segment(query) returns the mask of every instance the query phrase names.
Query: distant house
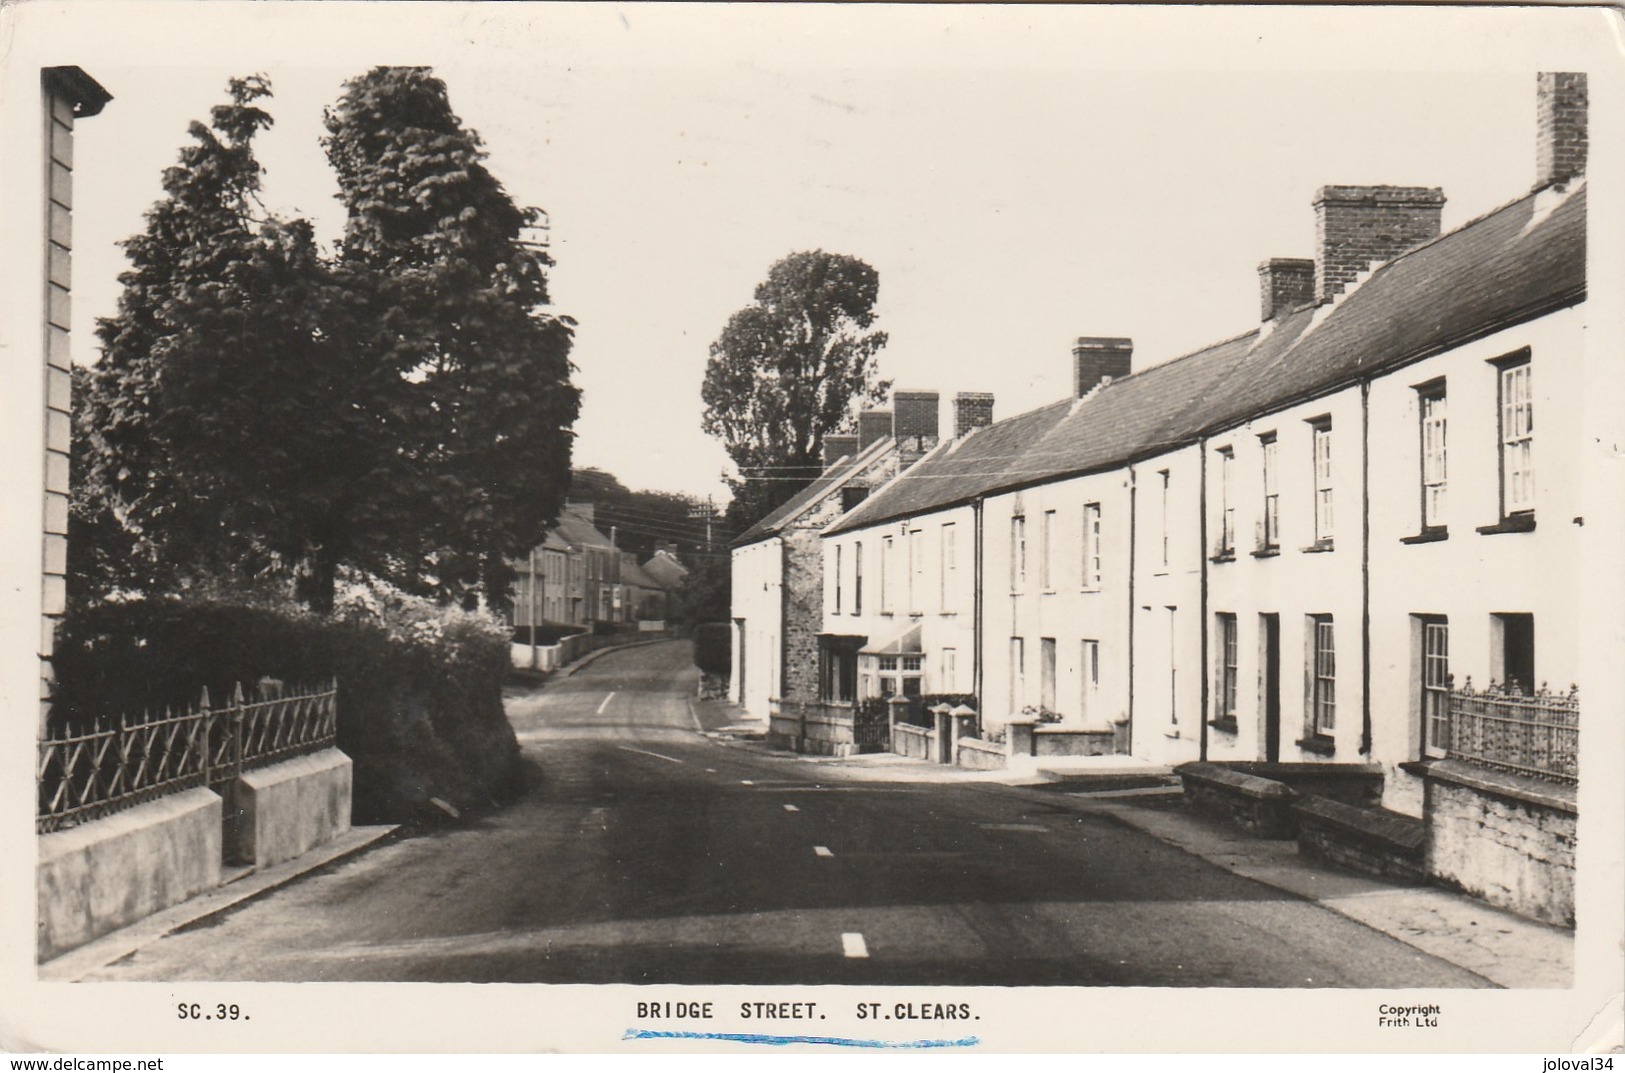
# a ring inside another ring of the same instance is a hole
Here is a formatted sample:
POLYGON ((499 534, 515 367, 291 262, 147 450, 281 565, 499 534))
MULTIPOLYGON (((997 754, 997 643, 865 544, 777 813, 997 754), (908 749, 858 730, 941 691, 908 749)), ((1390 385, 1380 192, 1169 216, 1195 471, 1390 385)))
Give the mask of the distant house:
POLYGON ((644 571, 652 578, 663 594, 664 603, 660 614, 654 617, 670 620, 678 616, 681 591, 689 575, 689 571, 677 557, 675 545, 663 544, 657 546, 653 555, 642 564, 644 571))
POLYGON ((587 628, 599 623, 608 625, 632 620, 621 608, 622 560, 611 539, 593 526, 594 505, 571 503, 560 513, 557 523, 530 555, 511 564, 517 575, 510 620, 516 626, 536 625, 587 628))
MULTIPOLYGON (((829 622, 862 598, 861 589, 832 591, 829 581, 852 568, 846 562, 826 560, 818 536, 836 519, 862 502, 871 490, 937 447, 939 395, 931 390, 894 392, 893 409, 860 413, 858 437, 826 437, 824 471, 815 481, 732 542, 732 582, 734 629, 733 698, 753 714, 770 717, 769 742, 779 746, 826 753, 851 751, 855 742, 855 681, 848 672, 846 649, 831 636, 829 622)), ((991 397, 977 396, 976 411, 991 416, 991 397)), ((871 571, 885 568, 874 558, 871 571)))

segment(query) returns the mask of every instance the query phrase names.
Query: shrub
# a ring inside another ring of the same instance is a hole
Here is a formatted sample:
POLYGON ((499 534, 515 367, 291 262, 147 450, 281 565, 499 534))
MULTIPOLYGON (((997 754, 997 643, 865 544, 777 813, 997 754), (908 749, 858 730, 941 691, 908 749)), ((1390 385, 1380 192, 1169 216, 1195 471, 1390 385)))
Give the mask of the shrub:
POLYGON ((513 798, 524 786, 518 746, 502 707, 501 686, 509 665, 508 629, 488 617, 451 610, 377 586, 345 586, 329 619, 281 603, 237 604, 217 600, 155 599, 75 609, 65 621, 53 659, 57 677, 53 698, 52 722, 78 725, 97 717, 193 706, 205 685, 218 705, 239 681, 247 688, 264 675, 301 687, 338 679, 338 745, 354 762, 353 817, 356 823, 393 822, 438 815, 428 801, 435 796, 466 810, 513 798))
POLYGON ((731 674, 732 629, 727 623, 704 623, 695 628, 693 637, 694 663, 703 672, 725 677, 731 674))

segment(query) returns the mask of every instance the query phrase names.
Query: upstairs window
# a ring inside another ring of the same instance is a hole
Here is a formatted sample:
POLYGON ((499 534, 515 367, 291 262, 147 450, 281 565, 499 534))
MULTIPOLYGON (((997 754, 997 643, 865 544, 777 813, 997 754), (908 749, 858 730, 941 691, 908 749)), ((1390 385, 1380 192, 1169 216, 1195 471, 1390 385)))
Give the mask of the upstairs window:
POLYGON ((857 615, 862 613, 863 591, 863 546, 862 541, 854 542, 853 550, 854 587, 852 613, 857 615))
POLYGON ((1331 543, 1333 535, 1333 495, 1331 455, 1332 447, 1332 425, 1329 418, 1324 418, 1312 423, 1314 489, 1314 534, 1317 545, 1331 543))
POLYGON ((1218 554, 1222 556, 1234 555, 1235 541, 1233 490, 1234 486, 1234 450, 1226 446, 1218 452, 1219 468, 1220 536, 1218 554))
POLYGON ((945 613, 953 610, 953 596, 956 584, 956 529, 954 523, 944 523, 940 530, 939 565, 939 609, 945 613))
POLYGON ((835 547, 834 564, 834 613, 839 614, 842 610, 842 582, 843 548, 838 543, 835 547))
POLYGON ((1082 588, 1086 590, 1096 590, 1100 588, 1102 568, 1101 533, 1101 505, 1097 503, 1089 503, 1083 507, 1082 541, 1082 588))
POLYGON ((1160 526, 1160 563, 1163 568, 1167 568, 1169 564, 1170 530, 1170 501, 1171 471, 1162 469, 1159 473, 1160 481, 1160 502, 1159 506, 1160 526))
POLYGON ((1050 510, 1044 513, 1042 519, 1040 557, 1040 579, 1041 587, 1045 592, 1054 590, 1052 565, 1056 511, 1050 510))
POLYGON ((1026 574, 1026 556, 1025 517, 1019 514, 1012 516, 1010 524, 1010 592, 1015 593, 1023 590, 1026 574))
POLYGON ((1443 381, 1419 391, 1421 470, 1421 515, 1423 529, 1442 529, 1445 525, 1445 501, 1447 482, 1447 398, 1443 381))
POLYGON ((1280 539, 1279 514, 1279 500, 1278 443, 1274 432, 1261 437, 1263 504, 1260 539, 1260 548, 1267 551, 1278 548, 1280 539))
POLYGON ((1520 360, 1501 366, 1499 371, 1500 391, 1500 429, 1503 515, 1509 515, 1534 510, 1534 472, 1532 454, 1532 409, 1531 364, 1526 353, 1520 360))
POLYGON ((891 589, 892 583, 892 576, 895 572, 894 551, 894 539, 890 536, 885 536, 882 543, 882 560, 880 566, 880 610, 882 614, 891 614, 894 609, 891 589))

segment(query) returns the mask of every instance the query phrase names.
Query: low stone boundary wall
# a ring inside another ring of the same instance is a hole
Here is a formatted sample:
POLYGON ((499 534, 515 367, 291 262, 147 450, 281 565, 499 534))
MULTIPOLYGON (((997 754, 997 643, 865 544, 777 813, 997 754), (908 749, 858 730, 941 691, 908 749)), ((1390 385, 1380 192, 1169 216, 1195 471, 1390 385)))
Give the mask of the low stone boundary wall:
POLYGON ((1267 838, 1290 838, 1295 833, 1295 821, 1291 807, 1296 794, 1285 784, 1231 770, 1220 765, 1203 762, 1191 762, 1177 766, 1174 771, 1181 777, 1186 804, 1197 811, 1227 820, 1252 833, 1267 838))
POLYGON ((1375 808, 1380 805, 1385 774, 1381 763, 1333 763, 1242 761, 1223 761, 1221 765, 1231 770, 1285 784, 1299 795, 1327 798, 1362 808, 1375 808))
POLYGON ((956 744, 955 764, 959 767, 977 770, 996 770, 1005 768, 1009 764, 1005 745, 971 737, 961 737, 956 744))
POLYGON ((1034 726, 1032 736, 1033 756, 1092 756, 1113 755, 1115 750, 1115 734, 1111 728, 1085 728, 1048 724, 1034 726))
POLYGON ((1427 825, 1426 869, 1435 880, 1462 890, 1488 902, 1547 923, 1570 927, 1574 925, 1574 879, 1577 806, 1575 788, 1526 777, 1492 771, 1459 761, 1445 760, 1432 763, 1426 769, 1424 818, 1427 825))
POLYGON ((550 672, 556 670, 560 664, 561 645, 538 645, 533 649, 531 645, 519 644, 510 644, 511 666, 519 670, 534 670, 542 672, 550 672), (533 650, 535 654, 535 664, 531 663, 533 650))
POLYGON ((352 778, 351 759, 338 749, 328 749, 243 773, 234 789, 235 803, 243 812, 239 848, 243 861, 261 869, 289 860, 350 830, 352 778))
POLYGON ((1425 856, 1425 827, 1421 820, 1385 810, 1359 807, 1325 797, 1307 796, 1292 805, 1300 853, 1355 872, 1410 883, 1421 883, 1426 879, 1425 856))
POLYGON ((892 741, 893 751, 899 755, 922 760, 932 760, 935 754, 936 736, 935 731, 909 724, 898 723, 892 725, 892 741))
POLYGON ((176 793, 70 829, 39 836, 37 875, 38 926, 37 947, 39 960, 46 960, 219 885, 222 872, 222 804, 219 796, 205 787, 176 793))

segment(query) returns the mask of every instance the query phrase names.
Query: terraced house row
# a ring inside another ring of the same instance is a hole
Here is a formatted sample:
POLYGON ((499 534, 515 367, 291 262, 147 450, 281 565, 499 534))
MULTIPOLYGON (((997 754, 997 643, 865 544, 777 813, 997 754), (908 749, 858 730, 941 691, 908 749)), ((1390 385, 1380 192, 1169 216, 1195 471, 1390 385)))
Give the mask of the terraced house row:
POLYGON ((1048 753, 1124 753, 1156 763, 1344 765, 1368 778, 1386 811, 1429 819, 1433 874, 1552 920, 1571 919, 1579 708, 1578 578, 1585 544, 1581 421, 1588 370, 1603 358, 1586 334, 1586 83, 1584 74, 1538 75, 1536 179, 1527 193, 1443 235, 1439 188, 1325 186, 1313 197, 1317 242, 1313 258, 1271 258, 1260 264, 1260 321, 1241 335, 1137 370, 1130 339, 1082 337, 1073 350, 1073 396, 995 423, 990 395, 959 395, 953 436, 937 436, 935 395, 899 392, 891 437, 875 429, 892 415, 862 414, 872 431, 808 490, 735 544, 736 699, 771 720, 775 742, 822 753, 881 748, 980 767, 1048 753), (874 472, 877 457, 899 457, 894 473, 874 472))

